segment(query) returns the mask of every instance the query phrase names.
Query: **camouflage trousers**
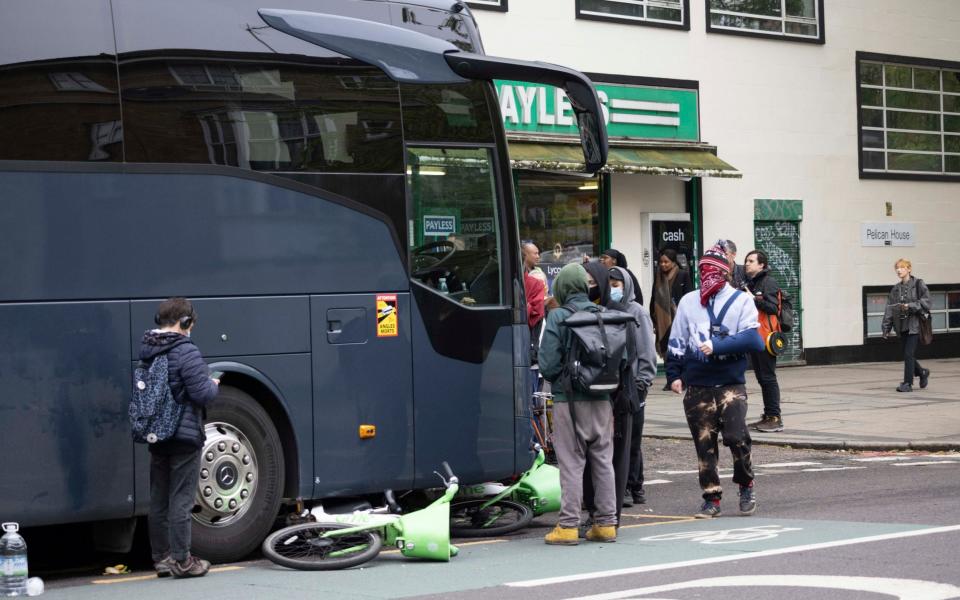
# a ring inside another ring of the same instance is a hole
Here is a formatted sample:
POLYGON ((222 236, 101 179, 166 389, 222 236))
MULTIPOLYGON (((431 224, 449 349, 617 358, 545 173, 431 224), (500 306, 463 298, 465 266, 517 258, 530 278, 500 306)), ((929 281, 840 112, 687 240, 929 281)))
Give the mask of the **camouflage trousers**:
POLYGON ((733 481, 740 485, 749 485, 754 477, 751 459, 751 439, 746 425, 747 397, 745 386, 741 384, 718 387, 688 386, 683 402, 686 419, 692 435, 698 458, 699 481, 705 500, 720 500, 722 493, 718 471, 718 435, 722 433, 724 445, 730 448, 733 459, 733 481))

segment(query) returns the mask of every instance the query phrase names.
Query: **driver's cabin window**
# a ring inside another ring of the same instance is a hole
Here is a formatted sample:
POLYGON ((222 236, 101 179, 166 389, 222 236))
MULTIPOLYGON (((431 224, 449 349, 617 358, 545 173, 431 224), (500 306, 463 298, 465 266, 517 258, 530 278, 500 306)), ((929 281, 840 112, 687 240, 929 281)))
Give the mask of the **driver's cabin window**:
POLYGON ((500 230, 491 150, 484 148, 462 148, 410 147, 407 152, 407 185, 411 200, 411 277, 434 290, 466 305, 497 305, 502 303, 500 260, 500 230))

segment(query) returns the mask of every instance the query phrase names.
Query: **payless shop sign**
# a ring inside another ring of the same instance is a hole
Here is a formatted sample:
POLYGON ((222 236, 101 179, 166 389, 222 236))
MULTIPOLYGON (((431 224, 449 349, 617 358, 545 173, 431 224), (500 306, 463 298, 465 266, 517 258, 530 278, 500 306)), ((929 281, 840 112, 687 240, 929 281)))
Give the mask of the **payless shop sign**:
MULTIPOLYGON (((595 88, 601 103, 609 138, 642 138, 699 141, 698 96, 696 90, 659 88, 605 84, 597 84, 595 88)), ((570 101, 562 89, 546 86, 513 81, 495 81, 505 129, 510 131, 577 136, 578 132, 570 101)))

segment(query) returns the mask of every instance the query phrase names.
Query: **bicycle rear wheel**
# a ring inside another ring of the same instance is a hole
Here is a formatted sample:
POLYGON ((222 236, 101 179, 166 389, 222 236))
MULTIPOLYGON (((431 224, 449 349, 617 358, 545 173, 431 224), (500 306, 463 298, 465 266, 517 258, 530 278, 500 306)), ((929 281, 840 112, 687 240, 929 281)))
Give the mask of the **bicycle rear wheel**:
POLYGON ((452 502, 450 506, 451 515, 450 534, 457 537, 477 537, 496 536, 514 532, 528 525, 533 518, 533 512, 526 505, 508 500, 500 500, 488 506, 483 506, 489 501, 484 499, 476 499, 452 502))
POLYGON ((347 525, 324 523, 304 523, 284 528, 269 535, 262 544, 262 550, 265 556, 278 565, 301 570, 330 570, 347 568, 364 563, 377 556, 382 545, 381 537, 377 532, 368 530, 339 536, 324 537, 325 533, 339 529, 346 529, 347 525))

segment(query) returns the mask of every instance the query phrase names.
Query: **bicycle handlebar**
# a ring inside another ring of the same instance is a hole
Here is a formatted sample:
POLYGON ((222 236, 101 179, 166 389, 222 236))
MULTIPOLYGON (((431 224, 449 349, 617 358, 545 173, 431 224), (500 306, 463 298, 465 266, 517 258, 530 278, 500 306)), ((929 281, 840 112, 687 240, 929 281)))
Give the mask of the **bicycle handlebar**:
POLYGON ((442 462, 442 467, 446 475, 448 482, 458 482, 457 478, 453 472, 449 464, 445 461, 442 462))
POLYGON ((385 489, 384 494, 385 500, 389 508, 391 513, 396 514, 402 514, 402 509, 396 502, 395 498, 391 489, 385 489))

